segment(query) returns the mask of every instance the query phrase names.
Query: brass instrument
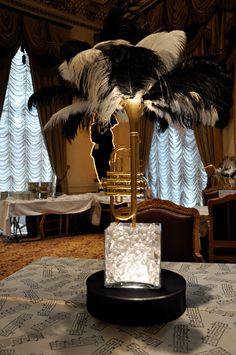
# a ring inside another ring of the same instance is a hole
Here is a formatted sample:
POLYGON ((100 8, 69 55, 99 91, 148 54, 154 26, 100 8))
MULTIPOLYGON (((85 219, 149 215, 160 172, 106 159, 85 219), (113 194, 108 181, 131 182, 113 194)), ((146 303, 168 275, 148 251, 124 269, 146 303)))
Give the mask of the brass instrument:
POLYGON ((113 151, 111 158, 111 171, 107 173, 107 178, 103 178, 102 184, 106 193, 110 198, 111 210, 114 217, 119 220, 127 220, 132 218, 132 226, 135 227, 136 223, 137 197, 142 196, 148 188, 147 182, 143 174, 140 170, 139 162, 138 158, 139 154, 139 121, 143 112, 143 106, 141 102, 134 99, 127 99, 124 103, 124 108, 128 116, 130 129, 130 149, 123 146, 113 151), (122 172, 120 168, 116 169, 119 161, 117 155, 119 151, 127 151, 130 156, 130 172, 122 172), (129 212, 125 215, 117 212, 114 207, 115 202, 119 198, 121 203, 124 196, 130 196, 131 200, 131 204, 129 212))

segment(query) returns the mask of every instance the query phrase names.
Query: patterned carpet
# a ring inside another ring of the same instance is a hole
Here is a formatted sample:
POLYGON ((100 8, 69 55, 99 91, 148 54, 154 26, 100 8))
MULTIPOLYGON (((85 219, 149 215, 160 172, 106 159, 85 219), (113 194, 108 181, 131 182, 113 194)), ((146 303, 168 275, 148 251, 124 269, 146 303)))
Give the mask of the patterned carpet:
POLYGON ((89 234, 87 235, 83 235, 63 237, 34 241, 14 243, 6 243, 2 237, 0 240, 0 280, 8 276, 27 265, 33 261, 42 257, 47 256, 71 257, 80 258, 104 258, 104 234, 89 234))

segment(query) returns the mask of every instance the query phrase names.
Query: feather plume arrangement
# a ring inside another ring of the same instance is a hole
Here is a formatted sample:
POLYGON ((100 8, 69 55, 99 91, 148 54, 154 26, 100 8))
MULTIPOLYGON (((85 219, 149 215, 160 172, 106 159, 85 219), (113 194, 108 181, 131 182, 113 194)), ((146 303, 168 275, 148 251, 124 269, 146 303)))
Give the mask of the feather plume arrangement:
POLYGON ((146 102, 146 107, 155 113, 159 122, 160 131, 164 131, 168 126, 171 123, 188 128, 202 124, 209 126, 214 126, 224 128, 227 124, 229 120, 229 111, 232 105, 232 83, 229 76, 215 63, 203 57, 193 57, 180 63, 171 71, 161 79, 168 85, 163 85, 161 81, 156 83, 151 89, 143 98, 146 102))
MULTIPOLYGON (((101 41, 92 47, 85 42, 69 41, 62 47, 61 54, 63 61, 59 68, 59 72, 65 83, 64 88, 55 88, 55 97, 48 87, 46 91, 46 103, 53 99, 58 99, 65 94, 73 103, 53 114, 46 125, 45 130, 62 121, 63 126, 63 134, 69 140, 74 139, 78 128, 87 129, 92 121, 92 117, 96 116, 98 121, 109 123, 113 115, 122 111, 124 101, 129 98, 136 98, 143 102, 145 109, 145 117, 158 122, 160 131, 166 130, 170 124, 190 128, 200 124, 214 126, 223 127, 228 123, 230 110, 232 103, 232 86, 230 78, 219 66, 206 58, 198 57, 182 60, 182 56, 186 43, 186 36, 184 31, 177 30, 168 32, 164 31, 146 35, 145 31, 140 30, 135 38, 131 35, 134 28, 130 25, 129 20, 123 21, 124 27, 121 26, 121 35, 126 27, 126 35, 119 38, 118 32, 109 34, 109 26, 117 26, 122 23, 122 5, 117 21, 112 23, 113 13, 107 21, 100 37, 101 41), (132 29, 130 33, 127 28, 132 29)), ((44 102, 43 92, 38 91, 29 99, 29 107, 44 102)))
POLYGON ((143 95, 149 92, 150 88, 166 74, 168 73, 168 68, 173 66, 177 62, 186 40, 184 31, 171 31, 173 32, 158 33, 148 36, 148 43, 153 49, 146 48, 144 39, 133 46, 129 41, 121 40, 116 40, 106 41, 96 44, 93 48, 87 49, 75 55, 70 61, 66 61, 59 67, 59 71, 63 79, 76 87, 85 99, 82 106, 77 103, 67 107, 54 114, 48 123, 47 128, 60 121, 65 122, 70 115, 83 112, 88 117, 96 113, 98 119, 104 122, 109 122, 112 115, 118 110, 122 110, 122 104, 124 100, 131 97, 142 98, 143 95), (160 50, 162 45, 157 46, 159 51, 154 50, 159 37, 161 37, 161 42, 165 43, 164 36, 169 44, 164 52, 160 50), (170 52, 169 56, 166 55, 170 52))
MULTIPOLYGON (((172 123, 183 127, 192 128, 194 124, 200 124, 223 127, 228 123, 228 114, 231 103, 231 86, 229 78, 218 65, 204 58, 196 57, 179 62, 186 41, 186 37, 183 31, 153 33, 134 45, 126 41, 118 40, 105 41, 98 44, 93 48, 78 53, 67 65, 67 71, 61 70, 62 77, 81 91, 86 98, 85 113, 87 117, 95 113, 100 121, 109 122, 112 115, 118 110, 122 110, 122 103, 128 98, 138 98, 143 102, 147 109, 153 112, 151 116, 160 122, 164 120, 161 124, 162 130, 172 123)), ((57 122, 61 120, 66 121, 65 110, 57 113, 57 122)), ((55 121, 54 115, 51 121, 55 121)), ((77 106, 81 113, 82 109, 77 106)), ((67 111, 71 114, 76 112, 67 111)))

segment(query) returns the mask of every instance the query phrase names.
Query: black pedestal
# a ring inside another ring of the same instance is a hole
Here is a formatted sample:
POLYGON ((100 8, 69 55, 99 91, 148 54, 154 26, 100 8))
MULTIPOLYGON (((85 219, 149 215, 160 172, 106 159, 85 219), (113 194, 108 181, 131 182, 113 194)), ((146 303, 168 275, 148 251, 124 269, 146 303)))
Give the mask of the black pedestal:
POLYGON ((181 316, 184 312, 186 308, 186 301, 185 297, 186 283, 185 279, 180 275, 168 270, 162 269, 161 274, 161 282, 162 286, 160 289, 136 288, 106 288, 104 285, 104 271, 100 271, 93 274, 87 279, 87 309, 90 314, 96 318, 111 323, 132 326, 141 326, 159 324, 173 320, 181 316))

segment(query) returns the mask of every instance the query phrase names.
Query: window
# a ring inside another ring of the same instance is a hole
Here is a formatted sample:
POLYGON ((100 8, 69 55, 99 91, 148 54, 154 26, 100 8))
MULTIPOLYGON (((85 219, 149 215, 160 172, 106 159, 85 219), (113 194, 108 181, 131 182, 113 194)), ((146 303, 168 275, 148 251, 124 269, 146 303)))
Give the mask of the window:
POLYGON ((47 151, 45 145, 39 120, 37 110, 33 109, 30 113, 27 107, 27 103, 28 99, 33 92, 33 87, 28 55, 24 51, 25 65, 22 60, 23 54, 19 48, 12 61, 3 109, 0 121, 0 191, 23 191, 27 189, 27 184, 29 181, 34 182, 47 182, 52 181, 52 170, 47 151))
POLYGON ((205 187, 207 183, 207 177, 197 146, 193 130, 188 129, 179 130, 171 126, 163 133, 158 133, 156 125, 153 135, 150 153, 149 166, 148 170, 149 176, 149 182, 153 197, 157 197, 170 200, 176 203, 189 207, 200 205, 202 204, 202 191, 205 187))

